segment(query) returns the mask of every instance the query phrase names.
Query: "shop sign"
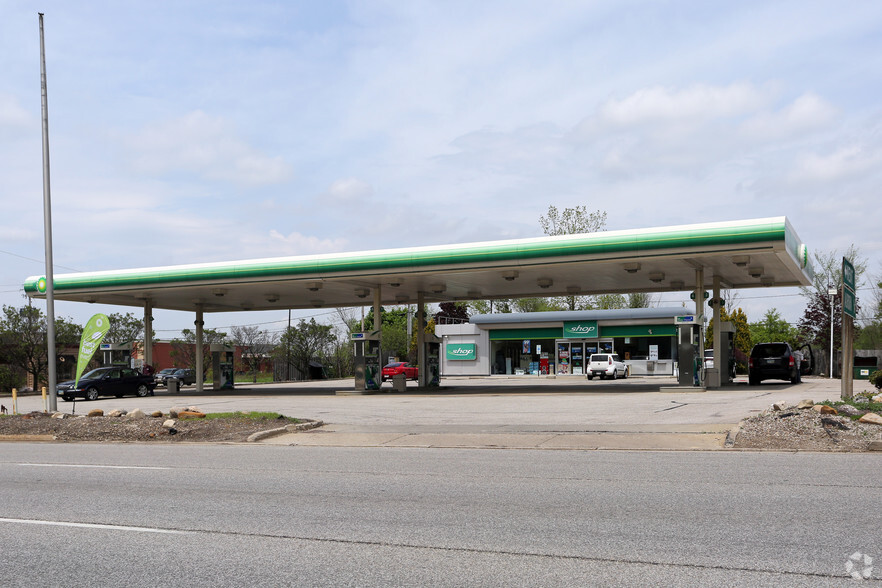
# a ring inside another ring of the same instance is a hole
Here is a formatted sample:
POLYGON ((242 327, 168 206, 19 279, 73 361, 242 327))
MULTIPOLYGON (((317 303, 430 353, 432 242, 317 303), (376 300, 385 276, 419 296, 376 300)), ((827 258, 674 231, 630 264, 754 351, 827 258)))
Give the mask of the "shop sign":
POLYGON ((580 321, 576 322, 564 322, 564 338, 598 338, 598 332, 597 321, 580 321))
POLYGON ((448 343, 446 346, 446 358, 449 360, 476 360, 476 344, 472 343, 468 344, 464 343, 454 344, 448 343))
POLYGON ((685 316, 677 316, 675 322, 678 324, 694 324, 696 321, 694 315, 687 315, 685 316))

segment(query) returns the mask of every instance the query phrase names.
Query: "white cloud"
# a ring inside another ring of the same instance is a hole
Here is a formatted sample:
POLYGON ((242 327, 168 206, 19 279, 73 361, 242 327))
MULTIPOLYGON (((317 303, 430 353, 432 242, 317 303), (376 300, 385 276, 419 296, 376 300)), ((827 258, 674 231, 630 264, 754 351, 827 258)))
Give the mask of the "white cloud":
POLYGON ((343 238, 331 239, 322 239, 316 236, 304 235, 298 232, 293 232, 285 236, 276 230, 270 230, 267 248, 272 250, 274 255, 301 255, 327 253, 345 251, 349 244, 347 239, 343 238))
POLYGON ((605 126, 626 127, 658 122, 677 122, 734 117, 755 111, 767 103, 770 98, 769 93, 747 83, 737 83, 725 87, 697 84, 684 89, 678 90, 656 86, 639 90, 622 100, 610 99, 598 109, 597 120, 605 126))
POLYGON ((31 122, 31 117, 30 113, 20 106, 16 98, 7 94, 0 93, 0 131, 5 127, 12 128, 18 128, 28 126, 31 122))
POLYGON ((373 188, 367 183, 355 178, 347 178, 334 181, 328 189, 324 196, 332 203, 339 204, 353 204, 366 202, 371 200, 373 195, 373 188))
POLYGON ((825 128, 833 122, 838 114, 838 110, 825 100, 813 93, 807 93, 798 97, 794 102, 775 112, 760 112, 744 122, 741 128, 743 134, 754 139, 768 140, 789 138, 807 131, 811 131, 825 128))
POLYGON ((221 117, 212 117, 201 111, 194 111, 182 117, 145 128, 127 141, 135 168, 144 173, 160 175, 177 172, 189 172, 210 180, 230 181, 241 184, 252 185, 278 184, 287 180, 291 175, 289 166, 279 157, 270 157, 260 152, 239 138, 230 124, 221 117))
POLYGON ((790 175, 791 181, 830 182, 847 180, 856 178, 877 170, 882 162, 882 154, 877 150, 870 151, 858 146, 842 147, 827 155, 812 153, 803 156, 796 164, 795 168, 790 175))

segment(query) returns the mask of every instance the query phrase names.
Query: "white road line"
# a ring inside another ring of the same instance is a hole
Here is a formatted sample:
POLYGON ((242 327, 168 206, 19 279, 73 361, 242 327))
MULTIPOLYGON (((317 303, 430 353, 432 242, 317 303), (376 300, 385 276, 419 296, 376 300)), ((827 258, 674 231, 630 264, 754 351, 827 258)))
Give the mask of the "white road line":
POLYGON ((23 519, 0 518, 0 522, 39 525, 85 528, 108 530, 114 530, 169 534, 189 534, 189 531, 183 531, 141 527, 81 523, 77 523, 61 521, 50 521, 23 519))
POLYGON ((166 467, 144 466, 128 466, 106 465, 80 464, 61 464, 39 463, 19 463, 20 466, 45 467, 58 467, 81 468, 93 468, 116 469, 127 469, 150 470, 168 470, 173 468, 166 467))

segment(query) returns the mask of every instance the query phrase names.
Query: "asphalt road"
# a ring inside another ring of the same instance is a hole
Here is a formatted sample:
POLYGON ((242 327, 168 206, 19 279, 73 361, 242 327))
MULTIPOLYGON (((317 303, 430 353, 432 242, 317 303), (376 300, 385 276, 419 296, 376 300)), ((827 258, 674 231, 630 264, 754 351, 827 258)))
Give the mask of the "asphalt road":
MULTIPOLYGON (((870 583, 882 583, 882 534, 879 530, 880 456, 872 454, 538 451, 244 446, 182 446, 8 443, 0 459, 0 572, 3 586, 151 585, 182 586, 301 585, 310 586, 585 586, 589 585, 814 586, 851 585, 845 564, 854 553, 868 554, 878 562, 870 583)), ((863 558, 851 570, 864 571, 863 558)))

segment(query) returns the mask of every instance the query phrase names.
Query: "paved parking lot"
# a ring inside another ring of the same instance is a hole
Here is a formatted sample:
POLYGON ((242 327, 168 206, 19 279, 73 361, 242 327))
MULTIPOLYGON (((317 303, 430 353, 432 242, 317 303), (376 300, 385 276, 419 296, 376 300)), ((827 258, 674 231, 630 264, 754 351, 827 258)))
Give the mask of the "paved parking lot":
MULTIPOLYGON (((742 379, 725 388, 703 392, 664 391, 677 383, 669 377, 636 377, 614 381, 589 381, 580 377, 544 378, 495 376, 486 378, 446 378, 438 390, 422 391, 411 385, 406 392, 393 392, 387 385, 380 394, 354 395, 352 380, 277 384, 241 385, 234 391, 196 393, 191 386, 173 396, 160 388, 152 398, 103 398, 92 402, 58 403, 60 411, 82 414, 92 408, 166 410, 173 406, 194 405, 207 412, 250 411, 272 411, 291 416, 324 421, 325 426, 308 434, 300 433, 276 439, 275 443, 310 445, 341 445, 489 447, 702 449, 721 447, 728 431, 740 421, 769 407, 773 402, 795 404, 804 398, 820 401, 840 398, 840 380, 806 377, 801 385, 769 381, 760 386, 750 386, 742 379)), ((18 411, 42 410, 41 396, 20 397, 18 411)), ((855 381, 854 392, 873 388, 865 381, 855 381)))

